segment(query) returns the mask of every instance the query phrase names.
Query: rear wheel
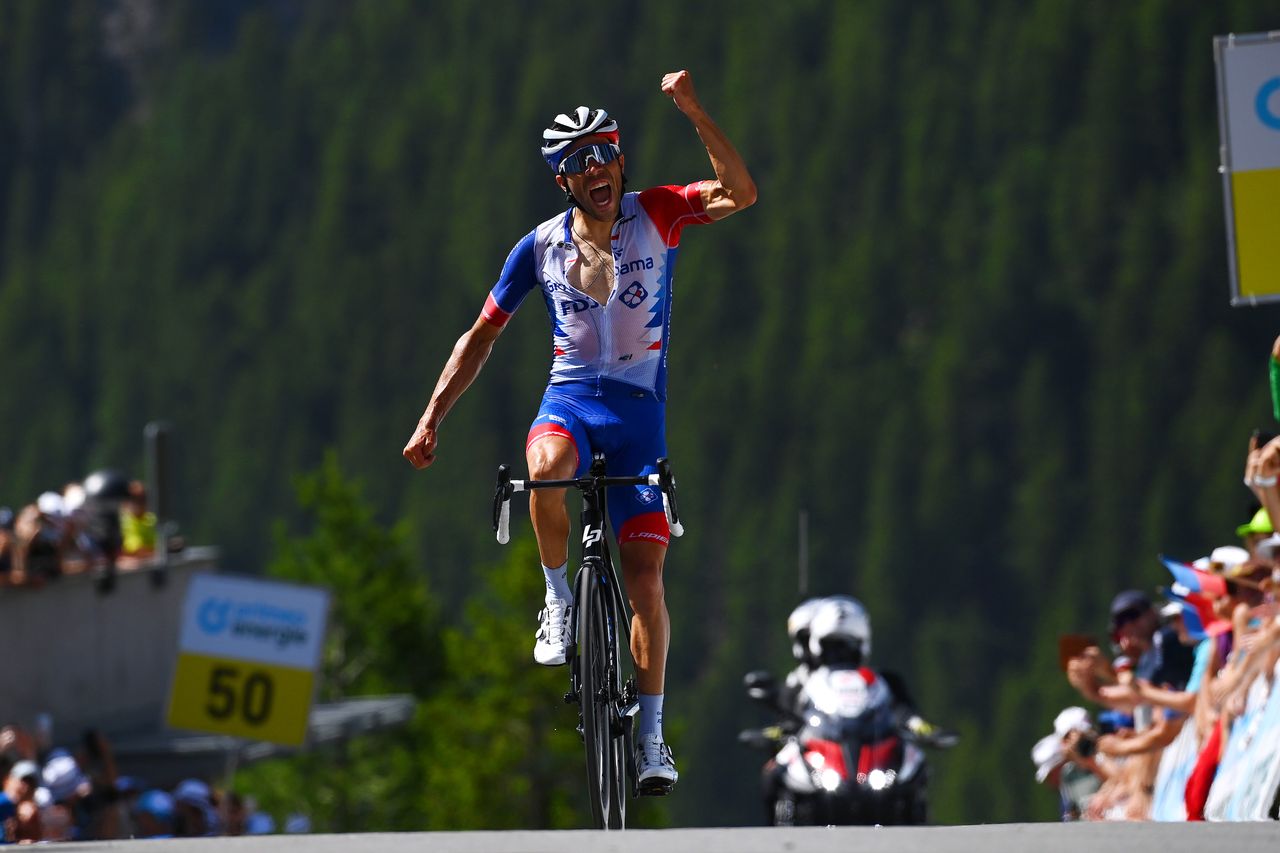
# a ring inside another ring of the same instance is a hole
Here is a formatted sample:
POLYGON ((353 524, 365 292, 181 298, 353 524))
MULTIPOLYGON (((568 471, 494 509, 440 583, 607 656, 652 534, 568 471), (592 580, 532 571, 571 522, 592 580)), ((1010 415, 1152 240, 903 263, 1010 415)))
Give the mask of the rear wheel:
POLYGON ((626 775, 625 737, 616 706, 621 687, 617 669, 616 622, 614 617, 611 594, 594 571, 582 571, 577 603, 577 630, 580 659, 580 704, 587 761, 587 784, 593 819, 597 828, 620 829, 625 825, 626 775))

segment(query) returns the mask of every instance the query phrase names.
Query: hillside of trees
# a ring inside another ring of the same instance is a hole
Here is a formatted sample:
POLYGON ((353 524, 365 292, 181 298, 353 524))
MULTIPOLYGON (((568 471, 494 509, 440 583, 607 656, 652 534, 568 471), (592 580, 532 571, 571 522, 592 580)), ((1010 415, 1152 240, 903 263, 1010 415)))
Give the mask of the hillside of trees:
MULTIPOLYGON (((469 721, 558 756, 575 746, 538 733, 550 707, 564 725, 560 680, 523 671, 540 606, 527 521, 510 553, 493 543, 487 515, 497 463, 518 463, 549 367, 548 322, 535 299, 515 316, 478 381, 445 423, 436 465, 416 473, 399 456, 455 339, 476 317, 511 245, 564 204, 536 150, 548 118, 580 103, 605 105, 620 122, 631 188, 709 177, 705 150, 659 87, 663 72, 688 67, 703 101, 751 166, 761 200, 742 216, 684 234, 675 291, 667 434, 689 532, 670 551, 666 587, 674 624, 667 716, 682 774, 680 789, 649 820, 692 825, 757 822, 756 754, 735 744, 736 731, 762 720, 739 686, 745 670, 788 666, 784 618, 797 601, 797 515, 809 514, 810 593, 854 593, 873 614, 876 662, 905 673, 929 717, 962 730, 963 744, 935 762, 933 809, 943 823, 1052 818, 1054 797, 1035 785, 1028 750, 1072 696, 1055 665, 1058 632, 1102 629, 1115 590, 1164 582, 1157 552, 1193 558, 1229 541, 1251 507, 1239 479, 1249 430, 1270 420, 1265 360, 1277 331, 1273 308, 1230 309, 1211 36, 1279 27, 1274 4, 1256 0, 897 2, 540 3, 133 0, 13 0, 0 6, 0 435, 0 504, 18 505, 100 466, 142 472, 142 425, 160 417, 175 425, 179 517, 187 539, 220 546, 228 570, 308 575, 279 532, 315 522, 296 484, 341 466, 368 503, 367 524, 398 530, 394 547, 374 537, 343 589, 356 589, 395 564, 432 636, 404 635, 441 656, 429 673, 371 677, 348 690, 420 689, 428 718, 396 743, 412 798, 363 813, 363 828, 445 826, 425 803, 471 796, 454 826, 567 825, 580 803, 486 804, 475 779, 460 781, 469 721), (491 662, 480 675, 528 689, 521 701, 481 689, 459 665, 469 642, 491 662)), ((514 745, 477 737, 490 768, 526 759, 514 745)), ((353 791, 382 765, 367 753, 346 766, 353 791)), ((556 764, 515 770, 533 791, 556 764)))

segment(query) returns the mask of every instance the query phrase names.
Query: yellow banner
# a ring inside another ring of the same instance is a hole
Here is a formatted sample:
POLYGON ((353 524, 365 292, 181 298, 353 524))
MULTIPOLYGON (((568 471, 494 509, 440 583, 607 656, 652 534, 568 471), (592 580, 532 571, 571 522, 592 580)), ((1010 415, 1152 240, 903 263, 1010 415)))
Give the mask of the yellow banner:
POLYGON ((179 655, 170 700, 167 721, 170 727, 217 733, 300 747, 305 740, 314 679, 311 671, 258 663, 212 657, 184 652, 179 655))
POLYGON ((1263 169, 1233 173, 1231 177, 1237 271, 1240 297, 1245 299, 1280 296, 1280 169, 1263 169))

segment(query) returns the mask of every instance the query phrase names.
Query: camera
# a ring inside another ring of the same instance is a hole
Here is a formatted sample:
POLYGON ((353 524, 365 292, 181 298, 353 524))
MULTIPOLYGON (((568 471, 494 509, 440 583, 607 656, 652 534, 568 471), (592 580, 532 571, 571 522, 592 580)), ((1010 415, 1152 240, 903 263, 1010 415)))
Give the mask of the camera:
POLYGON ((1075 745, 1074 750, 1079 757, 1084 758, 1090 758, 1096 753, 1097 741, 1095 735, 1082 733, 1075 745))

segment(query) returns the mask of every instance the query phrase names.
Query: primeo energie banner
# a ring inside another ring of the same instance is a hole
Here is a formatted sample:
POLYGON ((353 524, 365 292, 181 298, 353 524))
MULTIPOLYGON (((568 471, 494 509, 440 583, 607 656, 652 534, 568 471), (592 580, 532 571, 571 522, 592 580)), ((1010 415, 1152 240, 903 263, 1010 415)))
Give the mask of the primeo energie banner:
POLYGON ((1226 206, 1226 220, 1233 306, 1280 300, 1280 31, 1262 34, 1221 36, 1214 39, 1218 84, 1221 160, 1226 206))

